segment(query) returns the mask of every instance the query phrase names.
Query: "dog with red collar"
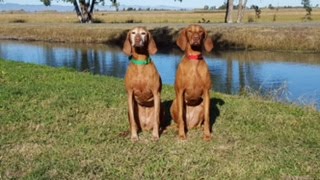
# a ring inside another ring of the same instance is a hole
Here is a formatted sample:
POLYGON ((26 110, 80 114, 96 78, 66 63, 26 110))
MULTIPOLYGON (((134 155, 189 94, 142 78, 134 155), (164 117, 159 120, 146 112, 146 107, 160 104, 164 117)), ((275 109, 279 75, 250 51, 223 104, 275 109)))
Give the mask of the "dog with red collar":
POLYGON ((178 133, 181 140, 186 140, 186 129, 197 127, 204 125, 204 140, 209 141, 211 138, 210 115, 210 95, 212 84, 209 68, 202 55, 202 50, 204 49, 209 52, 213 49, 213 42, 204 28, 199 25, 191 25, 181 31, 176 43, 185 54, 180 63, 176 72, 175 89, 176 97, 173 102, 170 109, 171 115, 173 119, 178 126, 178 133))

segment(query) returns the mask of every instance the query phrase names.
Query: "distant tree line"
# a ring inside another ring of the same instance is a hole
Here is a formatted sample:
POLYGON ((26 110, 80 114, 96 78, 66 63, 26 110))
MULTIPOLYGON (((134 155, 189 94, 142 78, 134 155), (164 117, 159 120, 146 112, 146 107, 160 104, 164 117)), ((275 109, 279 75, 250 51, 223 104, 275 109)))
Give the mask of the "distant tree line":
MULTIPOLYGON (((80 22, 84 23, 91 22, 93 14, 94 7, 96 4, 100 4, 105 5, 106 2, 111 2, 111 6, 115 7, 115 11, 119 11, 120 5, 120 0, 40 0, 45 6, 50 6, 52 1, 57 1, 68 2, 73 4, 78 17, 80 22)), ((205 5, 202 10, 226 10, 225 17, 225 23, 233 23, 232 16, 232 10, 238 10, 237 20, 235 21, 238 23, 242 22, 242 18, 243 18, 245 11, 249 7, 246 8, 247 0, 238 0, 238 4, 234 6, 234 0, 226 0, 220 7, 205 5)), ((305 19, 311 20, 312 6, 310 0, 301 0, 301 4, 306 11, 305 19)), ((145 8, 147 9, 129 7, 127 8, 123 8, 122 11, 164 11, 169 9, 157 9, 145 8)), ((261 8, 256 5, 253 5, 249 8, 255 10, 256 16, 259 19, 262 12, 261 8)), ((267 8, 272 9, 276 8, 270 3, 267 8)), ((285 6, 281 8, 298 8, 291 6, 285 6)), ((182 2, 184 0, 173 0, 182 2)), ((181 8, 180 11, 187 10, 182 8, 181 8)), ((319 7, 318 3, 315 7, 319 7)), ((0 0, 1 3, 4 0, 0 0)), ((277 7, 277 12, 279 7, 277 7)))

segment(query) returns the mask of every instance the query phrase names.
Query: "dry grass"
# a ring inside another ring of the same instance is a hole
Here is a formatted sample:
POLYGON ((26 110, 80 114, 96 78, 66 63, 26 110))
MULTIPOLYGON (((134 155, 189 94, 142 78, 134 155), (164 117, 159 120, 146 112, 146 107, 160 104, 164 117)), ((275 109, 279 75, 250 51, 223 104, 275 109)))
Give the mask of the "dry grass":
MULTIPOLYGON (((317 9, 313 11, 313 22, 302 22, 301 18, 305 15, 304 9, 286 10, 282 9, 278 11, 274 10, 267 10, 263 11, 261 19, 256 20, 256 23, 230 24, 218 23, 216 22, 223 22, 224 16, 224 12, 220 11, 215 13, 201 12, 99 12, 95 13, 97 24, 78 24, 74 13, 57 13, 53 12, 39 13, 2 13, 0 17, 0 39, 34 40, 39 41, 59 42, 104 43, 111 43, 122 44, 127 30, 138 25, 145 26, 151 30, 160 47, 174 47, 176 37, 180 29, 191 23, 196 23, 203 18, 217 23, 212 23, 203 24, 210 33, 215 42, 216 49, 247 49, 270 50, 299 51, 303 51, 320 52, 320 25, 316 22, 320 21, 320 10, 317 9), (277 13, 277 21, 271 24, 274 13, 277 13)), ((246 17, 254 15, 252 11, 247 11, 246 17)))
POLYGON ((298 25, 288 24, 265 24, 263 25, 246 25, 226 26, 222 26, 210 29, 217 44, 222 48, 227 48, 250 49, 269 50, 273 50, 280 51, 278 50, 289 51, 307 51, 320 52, 320 26, 312 26, 312 24, 302 24, 298 25))
MULTIPOLYGON (((119 11, 121 12, 95 12, 94 17, 103 23, 124 23, 128 21, 128 20, 132 20, 143 23, 197 23, 203 19, 209 20, 214 23, 223 23, 224 21, 225 11, 180 11, 136 11, 125 12, 119 11)), ((71 12, 65 13, 50 12, 28 13, 16 13, 13 12, 9 13, 2 13, 0 17, 0 22, 6 22, 4 23, 12 22, 16 19, 22 19, 30 23, 74 23, 78 22, 75 13, 71 12)), ((302 22, 302 18, 305 16, 306 12, 303 8, 299 9, 283 9, 275 10, 263 9, 260 19, 255 18, 255 14, 253 10, 247 10, 243 20, 244 23, 248 22, 248 17, 253 17, 256 22, 273 22, 274 15, 276 15, 276 22, 302 22)), ((313 9, 312 14, 312 18, 314 22, 320 22, 320 9, 313 9)), ((236 20, 237 12, 235 9, 233 16, 233 19, 236 20)))

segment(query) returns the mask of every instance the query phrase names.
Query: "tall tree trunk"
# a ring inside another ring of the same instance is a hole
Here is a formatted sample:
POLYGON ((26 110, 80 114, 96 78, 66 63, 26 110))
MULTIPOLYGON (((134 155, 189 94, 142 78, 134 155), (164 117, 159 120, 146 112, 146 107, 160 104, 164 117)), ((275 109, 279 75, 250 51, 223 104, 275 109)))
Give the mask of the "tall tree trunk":
POLYGON ((79 0, 75 0, 74 2, 74 6, 76 11, 77 16, 80 22, 81 22, 82 17, 81 16, 82 12, 81 11, 80 4, 79 0))
POLYGON ((228 0, 227 3, 227 8, 226 12, 225 21, 227 23, 232 23, 232 19, 233 5, 233 0, 228 0))
POLYGON ((91 15, 92 16, 94 8, 95 2, 95 0, 91 0, 89 1, 90 3, 90 7, 89 12, 91 15))
POLYGON ((74 6, 78 17, 80 22, 83 23, 91 23, 92 19, 92 18, 94 7, 96 0, 85 0, 80 2, 79 0, 75 0, 74 2, 74 6))
POLYGON ((237 23, 241 23, 243 18, 244 14, 246 8, 247 0, 244 0, 244 3, 243 0, 239 0, 238 11, 237 23))

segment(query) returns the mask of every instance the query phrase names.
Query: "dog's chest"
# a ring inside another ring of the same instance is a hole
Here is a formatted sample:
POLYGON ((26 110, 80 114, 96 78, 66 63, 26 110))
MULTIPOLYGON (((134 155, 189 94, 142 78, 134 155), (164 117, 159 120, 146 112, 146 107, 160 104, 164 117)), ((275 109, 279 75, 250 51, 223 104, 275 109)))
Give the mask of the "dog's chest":
POLYGON ((189 68, 184 70, 185 78, 182 79, 184 80, 185 98, 187 100, 194 100, 200 98, 203 94, 204 90, 208 89, 208 85, 210 84, 210 76, 208 79, 207 75, 208 77, 207 71, 209 70, 205 67, 197 66, 189 66, 189 68))
POLYGON ((153 100, 153 94, 152 90, 158 90, 160 85, 160 78, 158 73, 154 67, 152 63, 148 65, 144 66, 130 66, 127 71, 126 78, 125 77, 126 85, 127 90, 132 90, 135 98, 139 103, 149 102, 153 100))
POLYGON ((134 95, 137 100, 142 102, 144 101, 148 101, 152 99, 153 97, 152 90, 151 92, 152 82, 150 79, 150 77, 147 77, 142 75, 138 75, 132 79, 131 86, 133 90, 134 95))

